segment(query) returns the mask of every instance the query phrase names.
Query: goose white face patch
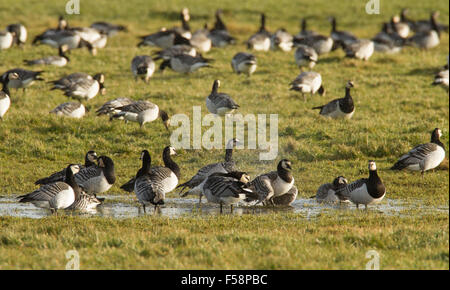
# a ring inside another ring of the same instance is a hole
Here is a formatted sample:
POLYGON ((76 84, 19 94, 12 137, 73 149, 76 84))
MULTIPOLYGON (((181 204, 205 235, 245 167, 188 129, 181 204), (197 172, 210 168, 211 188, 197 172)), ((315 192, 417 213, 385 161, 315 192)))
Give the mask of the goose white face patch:
POLYGON ((370 161, 369 164, 369 170, 374 171, 377 169, 376 164, 374 161, 370 161))

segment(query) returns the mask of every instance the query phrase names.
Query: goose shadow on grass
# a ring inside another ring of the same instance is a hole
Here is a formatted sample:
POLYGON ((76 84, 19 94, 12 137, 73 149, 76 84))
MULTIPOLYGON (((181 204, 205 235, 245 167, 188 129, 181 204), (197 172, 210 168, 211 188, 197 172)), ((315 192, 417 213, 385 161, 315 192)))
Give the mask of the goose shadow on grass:
POLYGON ((429 67, 427 68, 418 68, 414 69, 407 73, 407 75, 435 75, 438 70, 438 68, 433 67, 429 67))
POLYGON ((319 56, 318 64, 325 63, 323 64, 332 63, 336 63, 341 62, 343 58, 341 57, 334 56, 332 57, 320 58, 319 56))

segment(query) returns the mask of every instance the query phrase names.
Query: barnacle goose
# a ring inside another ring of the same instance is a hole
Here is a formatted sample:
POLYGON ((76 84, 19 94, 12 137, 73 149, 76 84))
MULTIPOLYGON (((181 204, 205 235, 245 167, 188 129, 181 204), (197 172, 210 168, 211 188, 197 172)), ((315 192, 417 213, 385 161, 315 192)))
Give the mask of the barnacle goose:
POLYGON ((147 83, 148 83, 150 78, 153 74, 155 70, 155 64, 151 57, 147 55, 141 55, 133 58, 131 64, 131 70, 134 76, 136 81, 140 78, 146 82, 147 83))
POLYGON ((55 114, 58 116, 65 116, 73 118, 81 118, 85 115, 86 111, 86 109, 84 105, 78 102, 67 102, 59 105, 51 111, 49 112, 55 114))
POLYGON ((71 210, 88 211, 93 210, 99 205, 103 202, 104 198, 97 198, 96 196, 85 193, 79 186, 80 192, 75 198, 75 201, 66 209, 71 210))
POLYGON ((36 81, 41 81, 45 80, 40 76, 43 72, 44 71, 33 71, 27 70, 20 68, 17 68, 9 70, 8 71, 2 74, 1 79, 5 80, 6 76, 11 73, 16 73, 18 76, 18 78, 10 79, 8 83, 8 87, 17 89, 21 88, 25 91, 26 88, 31 85, 36 81))
POLYGON ((273 50, 280 49, 286 52, 291 51, 291 50, 293 46, 293 36, 287 32, 284 28, 279 28, 275 33, 271 35, 271 47, 273 50))
POLYGON ((199 195, 199 203, 201 203, 202 195, 202 189, 205 181, 208 176, 214 173, 226 173, 231 172, 236 170, 235 163, 233 159, 233 149, 238 145, 242 144, 238 139, 234 138, 227 142, 225 153, 225 158, 224 162, 213 163, 205 166, 198 170, 196 174, 188 181, 177 186, 177 188, 181 187, 179 194, 182 198, 188 195, 199 195), (190 188, 190 190, 183 192, 186 188, 190 188))
MULTIPOLYGON (((33 184, 37 185, 43 185, 56 182, 59 181, 64 181, 66 174, 67 167, 62 170, 52 174, 48 177, 42 178, 38 180, 33 184)), ((77 164, 80 168, 80 170, 87 167, 94 166, 97 159, 97 155, 95 151, 91 150, 86 153, 85 158, 84 165, 78 164, 77 164)))
POLYGON ((159 69, 162 71, 167 67, 169 67, 173 70, 180 73, 190 73, 195 71, 203 67, 211 67, 208 63, 212 60, 205 58, 200 54, 195 57, 187 54, 180 54, 174 56, 169 59, 162 62, 159 69))
POLYGON ((7 49, 11 47, 13 43, 15 38, 15 34, 6 30, 4 31, 0 31, 0 50, 2 50, 7 49))
POLYGON ((422 177, 425 171, 436 168, 443 161, 445 157, 445 149, 444 144, 440 140, 441 135, 442 137, 442 132, 439 128, 435 128, 431 135, 431 143, 420 144, 412 149, 407 153, 400 157, 398 161, 392 166, 391 170, 397 170, 408 169, 414 171, 421 171, 422 177))
POLYGON ((249 76, 254 73, 257 67, 257 62, 256 57, 252 54, 244 52, 240 52, 236 54, 235 54, 232 59, 231 64, 233 71, 237 73, 238 74, 242 73, 246 73, 249 76))
POLYGON ((334 179, 332 183, 326 183, 321 185, 318 189, 316 195, 311 198, 315 198, 317 202, 322 203, 332 203, 345 202, 349 201, 344 198, 342 199, 336 195, 336 191, 337 191, 344 188, 348 183, 347 178, 346 180, 343 176, 339 176, 334 179))
POLYGON ((70 61, 69 57, 64 53, 67 49, 67 45, 63 45, 58 48, 58 56, 50 56, 38 59, 32 60, 24 60, 24 62, 28 65, 52 65, 60 67, 64 66, 70 61))
POLYGON ((201 53, 203 53, 207 52, 211 49, 212 45, 212 41, 209 37, 209 31, 206 24, 205 23, 205 27, 196 31, 193 33, 191 38, 190 39, 190 43, 195 49, 201 53))
POLYGON ((151 167, 151 163, 150 154, 145 150, 141 153, 142 167, 137 173, 135 178, 134 189, 137 198, 142 205, 145 213, 145 207, 147 204, 151 204, 155 205, 155 211, 158 205, 164 205, 165 194, 175 189, 178 183, 180 175, 180 167, 172 160, 171 156, 176 154, 175 148, 168 146, 163 149, 163 155, 164 167, 161 166, 151 167))
POLYGON ((417 33, 422 33, 436 28, 433 28, 433 22, 435 22, 437 27, 437 31, 441 32, 442 31, 448 32, 449 28, 448 25, 445 25, 438 23, 438 18, 440 14, 439 11, 432 11, 429 19, 415 21, 411 21, 411 26, 413 31, 417 33))
POLYGON ((249 49, 253 49, 259 51, 267 51, 269 50, 271 45, 270 34, 266 29, 265 24, 265 15, 263 12, 261 15, 261 23, 259 31, 251 36, 248 40, 247 42, 247 46, 249 49))
POLYGON ((212 42, 212 46, 217 47, 223 47, 229 44, 234 44, 235 42, 235 38, 230 35, 228 31, 226 26, 220 16, 222 12, 219 8, 215 14, 216 21, 215 22, 213 29, 210 30, 208 36, 211 40, 212 42))
POLYGON ((318 35, 312 35, 304 37, 297 37, 297 35, 294 39, 294 44, 295 46, 304 45, 311 47, 315 50, 318 55, 320 55, 328 53, 332 50, 334 42, 332 38, 327 36, 316 34, 318 35))
POLYGON ((204 184, 203 189, 203 194, 206 198, 208 202, 212 203, 216 203, 220 205, 220 213, 223 213, 223 205, 230 205, 231 213, 233 212, 233 206, 246 198, 246 194, 250 192, 250 190, 246 188, 247 185, 250 180, 250 176, 244 172, 240 172, 232 171, 234 172, 222 173, 214 173, 208 176, 204 184))
POLYGON ((215 114, 222 116, 226 114, 230 114, 234 112, 234 110, 238 109, 239 105, 235 103, 235 101, 228 94, 224 93, 218 93, 218 89, 220 86, 220 80, 215 80, 213 84, 212 90, 210 94, 206 99, 206 107, 210 113, 215 114))
POLYGON ((416 34, 411 37, 407 38, 405 44, 411 44, 423 49, 430 49, 439 45, 440 43, 440 30, 436 21, 436 18, 432 16, 430 20, 431 24, 431 28, 428 30, 416 32, 416 34))
POLYGON ((307 67, 311 70, 315 65, 318 60, 318 55, 314 49, 314 48, 304 45, 300 45, 299 44, 295 52, 294 56, 296 63, 301 70, 302 68, 303 67, 307 67))
POLYGON ((32 44, 35 45, 40 42, 40 40, 51 36, 67 29, 69 29, 69 26, 67 20, 62 16, 60 16, 58 20, 58 24, 57 28, 53 29, 55 28, 48 29, 42 33, 36 36, 33 40, 32 44))
POLYGON ((192 35, 189 23, 190 17, 189 11, 188 8, 183 8, 180 14, 181 26, 182 27, 176 27, 172 28, 172 32, 173 31, 188 39, 189 39, 193 36, 192 35))
POLYGON ((257 176, 255 179, 251 181, 248 188, 251 189, 252 193, 247 195, 246 202, 256 201, 255 200, 259 203, 264 202, 264 204, 270 204, 275 205, 273 198, 281 196, 288 193, 291 189, 294 184, 294 178, 292 174, 292 162, 286 159, 283 159, 278 163, 277 170, 264 174, 257 176))
POLYGON ((89 100, 95 97, 99 93, 103 95, 106 90, 104 85, 105 77, 102 73, 98 73, 92 77, 89 75, 82 73, 75 73, 68 76, 62 78, 58 80, 50 82, 55 86, 51 90, 59 89, 64 91, 64 95, 80 101, 85 100, 89 100))
POLYGON ((304 98, 304 101, 306 101, 305 93, 310 93, 311 96, 317 92, 322 96, 325 94, 325 90, 322 85, 322 78, 320 74, 316 72, 312 71, 306 71, 308 72, 303 72, 298 75, 290 84, 291 86, 290 90, 298 91, 301 92, 304 98))
POLYGON ((6 27, 6 30, 13 34, 14 36, 15 44, 19 46, 23 46, 25 43, 27 39, 27 31, 24 25, 20 23, 15 23, 17 24, 11 24, 6 27))
POLYGON ((163 48, 169 48, 173 46, 176 35, 176 32, 172 30, 167 30, 166 28, 162 28, 161 30, 155 33, 147 35, 141 37, 141 41, 138 45, 138 47, 145 46, 155 46, 163 48))
POLYGON ((191 57, 196 57, 197 55, 197 51, 191 44, 189 40, 185 38, 178 34, 176 34, 174 41, 174 45, 168 48, 158 51, 153 54, 155 56, 154 60, 164 59, 165 60, 169 60, 170 58, 180 54, 185 54, 193 56, 191 57))
POLYGON ((0 92, 0 120, 3 120, 3 116, 5 115, 9 108, 11 103, 10 96, 9 97, 10 93, 8 86, 8 82, 13 79, 17 79, 19 77, 17 73, 9 73, 4 79, 0 79, 0 81, 2 84, 2 89, 0 92))
POLYGON ((349 45, 357 41, 358 39, 351 33, 347 31, 341 31, 337 30, 337 26, 336 19, 335 17, 330 17, 329 19, 331 23, 332 27, 331 33, 330 35, 333 41, 333 48, 335 49, 339 47, 340 46, 344 47, 349 45))
POLYGON ((341 199, 347 199, 356 204, 357 209, 360 204, 365 204, 366 210, 369 204, 375 204, 380 202, 384 197, 386 193, 386 189, 381 179, 378 175, 375 161, 369 160, 369 178, 362 178, 351 183, 335 191, 335 194, 341 199))
POLYGON ((134 100, 127 98, 116 98, 105 103, 98 109, 96 110, 97 116, 103 115, 112 114, 115 112, 116 108, 122 107, 133 103, 135 102, 134 100))
POLYGON ((396 15, 392 17, 390 22, 389 24, 391 29, 396 33, 402 38, 404 39, 408 37, 410 30, 410 25, 409 27, 408 23, 402 22, 400 17, 396 15))
POLYGON ((97 160, 97 165, 86 167, 82 169, 74 176, 77 183, 79 185, 89 194, 94 194, 101 193, 105 192, 110 189, 115 182, 116 178, 115 174, 114 163, 112 159, 106 156, 100 156, 97 160))
POLYGON ((96 48, 91 42, 87 41, 83 38, 81 33, 75 30, 59 30, 61 31, 56 31, 50 34, 38 36, 34 39, 33 43, 34 45, 41 44, 45 44, 55 48, 58 48, 63 45, 67 45, 69 50, 78 48, 82 48, 86 47, 92 55, 96 55, 96 48))
POLYGON ((446 69, 441 71, 436 74, 433 82, 432 85, 439 85, 447 91, 448 94, 449 90, 449 70, 448 68, 446 69))
POLYGON ((295 34, 295 38, 299 39, 307 37, 315 36, 319 34, 318 33, 314 31, 310 30, 307 30, 307 22, 306 18, 302 18, 301 21, 301 30, 296 36, 295 34))
POLYGON ((126 32, 127 30, 127 28, 126 27, 122 25, 118 25, 106 22, 100 21, 98 22, 94 22, 90 27, 94 29, 95 29, 101 33, 106 35, 109 37, 113 36, 119 32, 122 31, 126 32))
POLYGON ((294 185, 293 185, 290 190, 286 193, 282 195, 278 196, 274 196, 271 201, 272 201, 273 205, 278 206, 289 206, 295 201, 298 194, 298 188, 294 185))
POLYGON ((56 213, 58 209, 65 209, 72 205, 80 193, 80 189, 74 179, 74 175, 80 171, 79 165, 71 164, 66 169, 65 182, 59 181, 53 183, 47 184, 32 192, 18 197, 20 203, 30 202, 37 207, 45 208, 49 208, 52 212, 56 213))
POLYGON ((400 51, 404 43, 404 39, 398 34, 391 29, 387 23, 383 23, 382 31, 377 34, 372 40, 374 43, 374 47, 375 51, 387 53, 396 53, 400 51))
POLYGON ((349 44, 344 43, 342 44, 347 57, 360 59, 366 61, 371 57, 375 49, 375 45, 373 41, 372 40, 364 39, 358 39, 358 40, 349 44))
POLYGON ((145 123, 153 121, 160 117, 164 125, 167 130, 170 123, 169 115, 164 111, 159 109, 157 105, 149 101, 141 100, 142 101, 137 101, 125 106, 115 108, 115 111, 111 118, 122 118, 128 121, 139 122, 141 129, 145 123))
POLYGON ((345 97, 343 98, 336 99, 323 106, 314 107, 313 109, 320 109, 320 115, 332 118, 332 119, 336 119, 340 118, 349 119, 353 116, 355 109, 353 100, 350 91, 354 86, 352 81, 348 81, 345 87, 345 97))

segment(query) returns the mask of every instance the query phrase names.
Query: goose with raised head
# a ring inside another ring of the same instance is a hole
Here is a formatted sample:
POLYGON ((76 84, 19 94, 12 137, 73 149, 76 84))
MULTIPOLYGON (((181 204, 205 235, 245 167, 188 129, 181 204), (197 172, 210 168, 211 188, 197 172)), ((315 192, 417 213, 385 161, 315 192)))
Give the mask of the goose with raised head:
POLYGON ((404 43, 404 39, 401 37, 389 27, 388 23, 383 23, 382 31, 377 34, 372 40, 374 43, 374 47, 375 51, 386 53, 396 53, 400 52, 404 43))
POLYGON ((251 191, 246 187, 250 181, 250 177, 246 172, 241 172, 231 171, 233 172, 221 173, 217 172, 210 175, 206 178, 202 191, 206 198, 208 202, 215 203, 220 205, 220 213, 223 214, 223 205, 230 205, 231 213, 233 212, 233 205, 235 205, 241 201, 245 200, 246 195, 251 191))
POLYGON ((252 54, 244 52, 240 52, 236 54, 235 54, 232 59, 231 64, 233 71, 238 74, 243 73, 247 74, 249 76, 254 73, 257 67, 257 61, 256 57, 252 54))
POLYGON ((77 198, 81 191, 78 185, 75 181, 74 175, 80 171, 79 165, 71 164, 66 169, 65 182, 59 181, 53 183, 47 184, 32 192, 18 197, 20 203, 30 202, 37 207, 45 208, 49 208, 52 212, 56 213, 58 209, 65 209, 71 206, 77 198))
POLYGON ((230 44, 234 44, 235 42, 235 38, 230 35, 228 31, 226 26, 221 18, 222 10, 218 9, 215 14, 215 18, 216 20, 213 29, 210 30, 209 33, 208 37, 210 38, 212 42, 212 46, 217 47, 223 47, 230 44))
POLYGON ((188 195, 199 195, 199 203, 201 203, 202 195, 202 189, 207 177, 214 173, 226 173, 236 171, 235 161, 233 159, 233 149, 238 145, 243 144, 238 140, 234 138, 227 142, 226 147, 225 154, 225 158, 224 162, 213 163, 205 166, 198 170, 196 174, 188 181, 177 186, 177 188, 181 187, 179 194, 182 198, 188 195), (183 191, 187 188, 191 189, 183 193, 183 191))
POLYGON ((357 41, 358 40, 356 36, 355 36, 351 33, 347 31, 343 31, 337 30, 337 22, 335 17, 330 17, 329 20, 332 26, 331 34, 330 35, 333 40, 334 43, 333 48, 337 48, 340 46, 345 47, 357 41))
POLYGON ((347 199, 356 204, 357 209, 361 203, 366 206, 366 210, 369 204, 376 204, 382 201, 385 196, 386 192, 386 188, 381 179, 378 175, 375 161, 369 160, 369 177, 359 179, 349 184, 348 184, 337 190, 335 192, 339 199, 347 199))
POLYGON ((389 24, 391 29, 399 36, 404 39, 408 37, 409 35, 410 29, 410 25, 409 27, 408 23, 402 22, 400 17, 397 15, 392 17, 389 24))
POLYGON ((412 26, 412 30, 417 33, 422 33, 435 29, 433 23, 434 21, 438 32, 448 32, 449 28, 449 26, 447 25, 441 24, 438 22, 438 18, 441 12, 437 11, 431 11, 429 19, 420 20, 416 21, 413 21, 412 26))
POLYGON ((263 12, 261 15, 261 24, 258 32, 254 34, 248 39, 247 43, 247 47, 254 50, 261 51, 268 51, 270 48, 271 44, 270 33, 266 30, 265 23, 265 15, 263 12))
POLYGON ((314 107, 313 109, 318 109, 320 110, 319 114, 323 116, 328 117, 334 119, 349 119, 353 116, 355 109, 354 102, 352 97, 350 91, 354 86, 353 81, 348 81, 345 87, 345 97, 343 98, 336 99, 323 106, 314 107))
POLYGON ((440 164, 445 158, 445 149, 444 145, 440 140, 442 133, 441 129, 435 128, 431 135, 431 140, 429 143, 421 144, 417 146, 412 149, 407 153, 401 156, 397 162, 390 168, 393 170, 398 170, 407 169, 413 171, 421 171, 422 177, 423 177, 425 171, 433 169, 440 165, 440 164))
POLYGON ((296 36, 295 34, 295 38, 300 39, 314 36, 318 35, 318 33, 314 31, 310 30, 307 29, 307 20, 306 18, 302 18, 300 28, 301 26, 301 30, 296 36))
POLYGON ((160 117, 164 125, 167 130, 170 123, 170 119, 168 115, 165 111, 159 109, 158 105, 146 100, 140 100, 124 106, 115 108, 113 114, 110 118, 119 118, 128 121, 139 122, 141 129, 145 123, 151 122, 155 120, 160 117))
MULTIPOLYGON (((54 173, 47 177, 38 180, 33 184, 38 185, 43 185, 56 182, 59 181, 64 181, 65 179, 67 167, 62 170, 54 173)), ((77 165, 79 166, 80 170, 85 168, 88 167, 95 166, 95 162, 96 162, 98 158, 96 152, 92 150, 91 150, 87 152, 85 156, 84 165, 78 164, 77 165)))
POLYGON ((147 83, 148 83, 155 70, 155 63, 151 57, 147 55, 139 55, 141 56, 136 56, 132 59, 131 66, 131 70, 134 76, 136 81, 140 78, 146 82, 147 83))
POLYGON ((439 45, 440 43, 440 39, 441 31, 438 26, 437 22, 436 17, 433 17, 433 13, 430 20, 431 24, 431 28, 428 30, 416 32, 416 34, 409 38, 407 38, 405 44, 411 44, 422 49, 430 49, 435 47, 439 45))
POLYGON ((206 107, 210 113, 215 114, 222 116, 233 113, 239 106, 231 97, 231 96, 225 93, 218 93, 218 89, 220 86, 220 80, 215 80, 213 84, 211 92, 206 99, 206 107))

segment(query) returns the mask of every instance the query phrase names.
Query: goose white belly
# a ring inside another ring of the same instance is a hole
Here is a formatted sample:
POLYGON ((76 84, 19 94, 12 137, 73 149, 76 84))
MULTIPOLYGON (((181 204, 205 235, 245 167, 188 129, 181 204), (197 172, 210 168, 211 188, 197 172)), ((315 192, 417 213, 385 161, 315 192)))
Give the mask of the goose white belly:
POLYGON ((9 96, 2 99, 0 99, 0 118, 2 118, 8 110, 10 106, 10 100, 9 96))
POLYGON ((313 44, 312 46, 317 53, 318 54, 324 54, 330 52, 332 48, 333 44, 333 39, 331 38, 326 39, 328 40, 321 40, 314 43, 313 44))
POLYGON ((6 49, 10 48, 13 42, 13 37, 11 33, 8 32, 3 35, 0 35, 0 49, 6 49))
POLYGON ((107 37, 105 36, 101 36, 101 37, 97 39, 97 40, 92 43, 93 47, 98 48, 104 48, 106 46, 107 42, 107 37))
POLYGON ((287 52, 291 51, 293 44, 292 42, 281 42, 279 45, 279 47, 282 51, 287 52))
POLYGON ((423 39, 422 43, 421 44, 422 47, 428 49, 438 46, 440 44, 440 40, 438 34, 433 30, 434 31, 430 31, 429 35, 423 39))
POLYGON ((385 194, 379 198, 375 198, 373 197, 368 193, 366 184, 364 184, 364 185, 352 191, 350 195, 350 199, 353 203, 358 204, 362 204, 366 205, 370 204, 374 204, 378 203, 384 198, 385 194))
POLYGON ((85 89, 81 87, 79 87, 74 91, 70 92, 72 93, 72 95, 89 100, 95 97, 98 93, 100 89, 100 86, 98 82, 96 81, 92 83, 92 84, 89 88, 85 89))
POLYGON ((27 32, 26 28, 22 25, 20 25, 20 35, 19 40, 23 43, 25 43, 27 38, 27 32))
POLYGON ((95 193, 101 193, 105 192, 111 188, 113 184, 109 184, 106 178, 102 172, 99 176, 91 178, 80 185, 84 188, 85 191, 90 194, 95 193))
POLYGON ((423 167, 424 171, 428 170, 433 169, 440 165, 440 163, 444 160, 445 156, 445 151, 441 146, 437 146, 437 149, 430 154, 424 161, 423 167))
POLYGON ((252 63, 250 64, 246 62, 242 62, 237 65, 237 71, 242 72, 249 74, 252 74, 256 69, 257 65, 252 63))
POLYGON ((56 66, 61 67, 66 65, 67 63, 67 59, 63 57, 59 57, 59 58, 53 60, 50 64, 56 66))
POLYGON ((72 205, 75 200, 75 195, 73 190, 70 186, 69 188, 60 192, 53 197, 49 202, 49 204, 50 208, 59 209, 64 209, 72 205))
POLYGON ((357 52, 356 52, 355 56, 360 59, 367 60, 370 58, 374 51, 374 43, 375 42, 371 41, 369 43, 357 52))
POLYGON ((326 115, 327 116, 334 119, 349 119, 353 116, 354 112, 354 110, 350 113, 346 113, 341 110, 339 104, 337 104, 337 109, 332 112, 326 115))
POLYGON ((83 117, 85 114, 85 109, 84 105, 81 105, 80 107, 71 112, 68 116, 74 118, 78 118, 78 119, 83 117))
POLYGON ((164 185, 165 193, 166 193, 170 192, 174 190, 178 184, 178 179, 176 175, 172 172, 168 178, 164 179, 163 183, 164 181, 165 187, 164 185))
POLYGON ((284 194, 288 192, 292 187, 294 183, 294 178, 292 178, 292 181, 288 183, 278 176, 272 184, 274 195, 272 196, 279 196, 284 194))
POLYGON ((253 49, 259 51, 268 51, 270 48, 271 44, 270 37, 269 39, 268 37, 263 40, 265 41, 259 41, 253 44, 253 49))
POLYGON ((151 122, 157 119, 159 115, 159 109, 156 105, 155 108, 148 109, 139 113, 137 117, 137 121, 142 124, 149 122, 151 122))

